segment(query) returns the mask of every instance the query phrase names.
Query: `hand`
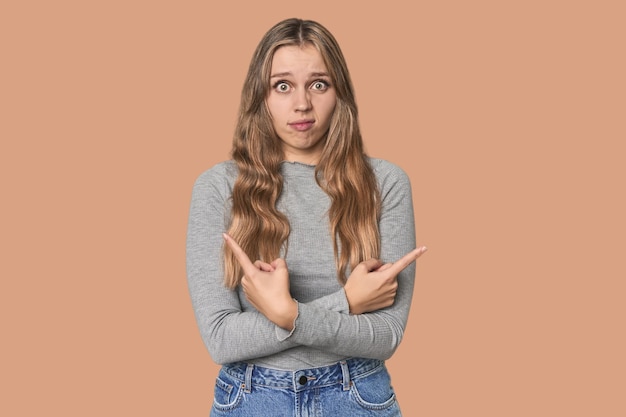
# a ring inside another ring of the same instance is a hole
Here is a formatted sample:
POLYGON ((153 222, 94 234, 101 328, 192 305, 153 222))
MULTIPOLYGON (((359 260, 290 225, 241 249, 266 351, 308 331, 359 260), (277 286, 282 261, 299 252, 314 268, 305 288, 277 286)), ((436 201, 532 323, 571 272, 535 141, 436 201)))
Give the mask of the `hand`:
POLYGON ((242 268, 244 275, 241 282, 242 289, 248 300, 254 307, 271 321, 280 327, 289 330, 293 330, 293 323, 297 316, 297 304, 291 296, 289 289, 289 276, 287 266, 284 260, 279 258, 270 263, 266 263, 258 260, 253 263, 239 245, 228 234, 223 234, 223 236, 242 268))
POLYGON ((344 287, 351 314, 360 314, 378 310, 390 306, 394 303, 398 285, 397 280, 397 275, 426 251, 426 247, 423 246, 415 249, 393 263, 382 264, 379 260, 373 258, 359 263, 354 269, 350 275, 344 287))

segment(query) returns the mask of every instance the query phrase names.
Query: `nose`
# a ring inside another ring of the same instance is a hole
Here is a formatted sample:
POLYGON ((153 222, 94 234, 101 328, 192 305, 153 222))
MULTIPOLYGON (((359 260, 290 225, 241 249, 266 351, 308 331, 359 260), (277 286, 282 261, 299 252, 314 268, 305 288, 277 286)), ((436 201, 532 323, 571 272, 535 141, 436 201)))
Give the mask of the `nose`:
POLYGON ((295 110, 301 112, 305 112, 311 110, 311 102, 309 92, 305 89, 303 89, 294 94, 295 100, 295 110))

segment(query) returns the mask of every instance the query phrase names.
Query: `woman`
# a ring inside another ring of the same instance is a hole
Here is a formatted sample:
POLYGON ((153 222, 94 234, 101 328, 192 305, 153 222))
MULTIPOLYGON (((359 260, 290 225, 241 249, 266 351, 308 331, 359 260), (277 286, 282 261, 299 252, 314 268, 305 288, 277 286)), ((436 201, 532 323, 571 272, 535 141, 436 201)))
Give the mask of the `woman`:
POLYGON ((200 333, 214 361, 223 365, 216 382, 212 416, 400 416, 400 411, 384 364, 400 343, 408 316, 414 281, 414 261, 426 248, 415 249, 413 211, 409 178, 396 165, 364 155, 353 90, 344 58, 333 36, 317 22, 289 18, 270 29, 257 46, 244 84, 231 161, 220 163, 201 175, 194 185, 190 214, 187 247, 188 281, 200 333))

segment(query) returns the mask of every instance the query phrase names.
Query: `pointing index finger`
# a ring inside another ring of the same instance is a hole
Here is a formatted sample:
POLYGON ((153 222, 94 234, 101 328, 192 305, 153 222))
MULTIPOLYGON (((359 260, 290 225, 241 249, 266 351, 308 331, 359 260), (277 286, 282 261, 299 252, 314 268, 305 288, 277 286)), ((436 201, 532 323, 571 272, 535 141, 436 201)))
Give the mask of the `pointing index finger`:
POLYGON ((387 269, 384 271, 389 271, 394 274, 397 275, 414 261, 425 252, 426 252, 427 248, 423 246, 413 250, 402 257, 395 262, 387 269))
POLYGON ((239 262, 245 274, 248 274, 252 272, 257 269, 253 264, 248 256, 238 244, 227 233, 223 233, 223 237, 226 242, 239 262))

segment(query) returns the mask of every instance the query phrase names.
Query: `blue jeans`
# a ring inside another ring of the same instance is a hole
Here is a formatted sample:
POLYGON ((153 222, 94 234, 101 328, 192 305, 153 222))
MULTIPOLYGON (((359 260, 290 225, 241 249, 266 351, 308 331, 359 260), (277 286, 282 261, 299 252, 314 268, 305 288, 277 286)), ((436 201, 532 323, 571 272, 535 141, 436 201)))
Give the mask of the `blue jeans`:
POLYGON ((216 381, 214 402, 210 416, 215 417, 349 417, 369 416, 388 417, 400 417, 401 413, 391 384, 389 375, 383 361, 377 360, 353 358, 330 366, 301 370, 292 372, 266 368, 244 363, 235 363, 222 366, 216 381))

